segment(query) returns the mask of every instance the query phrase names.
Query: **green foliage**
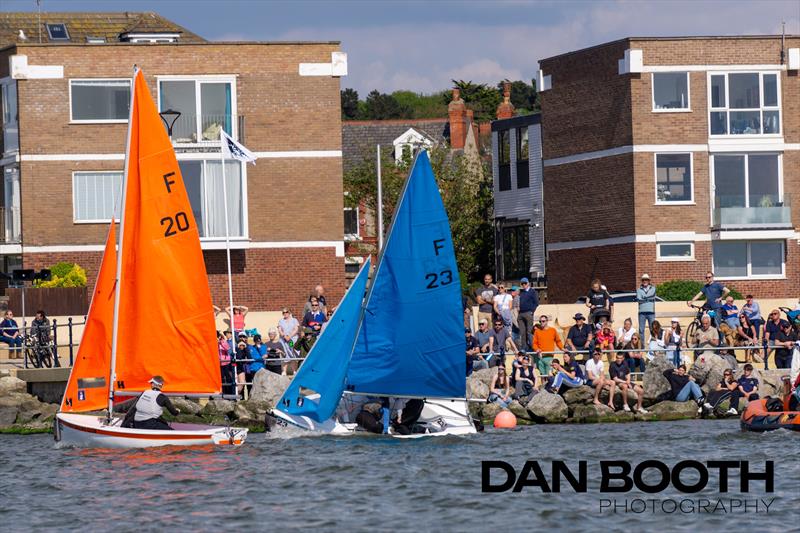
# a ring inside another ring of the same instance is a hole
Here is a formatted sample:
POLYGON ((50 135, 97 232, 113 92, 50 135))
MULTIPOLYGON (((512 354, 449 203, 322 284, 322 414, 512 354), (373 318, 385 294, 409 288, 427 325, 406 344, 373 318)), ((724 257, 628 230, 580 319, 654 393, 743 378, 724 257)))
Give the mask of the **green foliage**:
MULTIPOLYGON (((494 88, 490 88, 485 84, 476 84, 471 81, 457 80, 452 80, 454 84, 460 91, 460 95, 469 108, 473 110, 476 122, 483 122, 495 120, 497 107, 502 100, 502 93, 494 88)), ((445 104, 449 104, 452 99, 451 91, 443 94, 443 99, 445 104)))
POLYGON ((409 110, 405 109, 401 105, 393 95, 382 93, 376 90, 372 90, 368 95, 366 99, 365 115, 363 118, 370 120, 379 120, 403 118, 409 114, 409 110))
POLYGON ((343 120, 352 120, 357 118, 359 109, 359 100, 357 91, 351 88, 347 88, 340 91, 341 97, 341 112, 343 120))
MULTIPOLYGON (((658 284, 656 294, 660 297, 667 301, 686 301, 691 300, 694 296, 700 292, 703 286, 702 282, 691 280, 672 280, 658 284)), ((731 287, 727 287, 731 290, 730 295, 737 300, 743 299, 743 295, 731 287)))
POLYGON ((50 281, 36 281, 33 287, 43 288, 66 287, 82 287, 87 285, 87 276, 85 270, 77 264, 68 262, 60 262, 50 268, 52 276, 50 281))
POLYGON ((445 91, 441 91, 430 95, 418 93, 411 91, 396 91, 391 94, 395 99, 399 103, 405 114, 402 118, 416 119, 441 118, 448 116, 447 106, 443 103, 443 95, 445 91))
MULTIPOLYGON (((453 155, 446 145, 437 145, 428 151, 432 165, 449 219, 459 271, 469 279, 478 279, 484 271, 493 271, 492 195, 491 190, 491 172, 482 161, 475 161, 464 155, 453 155)), ((344 188, 347 192, 345 199, 347 205, 353 206, 363 201, 369 209, 377 209, 376 173, 374 155, 371 150, 364 155, 361 163, 344 175, 344 188)), ((408 172, 411 159, 407 158, 399 165, 395 163, 390 147, 382 151, 381 156, 385 227, 389 227, 394 209, 408 172)))

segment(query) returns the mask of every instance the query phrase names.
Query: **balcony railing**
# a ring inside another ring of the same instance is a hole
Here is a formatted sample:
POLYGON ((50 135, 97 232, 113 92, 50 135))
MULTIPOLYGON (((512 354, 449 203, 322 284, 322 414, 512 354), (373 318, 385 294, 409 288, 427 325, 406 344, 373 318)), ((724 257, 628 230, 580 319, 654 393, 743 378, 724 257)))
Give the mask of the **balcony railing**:
POLYGON ((3 244, 17 244, 21 242, 21 229, 20 212, 18 207, 0 207, 0 241, 3 244))
POLYGON ((750 207, 746 206, 746 196, 716 196, 712 222, 715 229, 787 229, 792 227, 790 200, 789 195, 784 195, 782 201, 778 201, 778 197, 773 195, 764 195, 759 197, 751 196, 749 200, 750 207))
POLYGON ((191 144, 218 143, 220 139, 220 131, 223 129, 231 135, 234 123, 238 119, 240 126, 243 121, 243 117, 223 114, 219 115, 213 114, 202 115, 190 114, 182 114, 174 123, 172 131, 172 139, 174 144, 191 144))

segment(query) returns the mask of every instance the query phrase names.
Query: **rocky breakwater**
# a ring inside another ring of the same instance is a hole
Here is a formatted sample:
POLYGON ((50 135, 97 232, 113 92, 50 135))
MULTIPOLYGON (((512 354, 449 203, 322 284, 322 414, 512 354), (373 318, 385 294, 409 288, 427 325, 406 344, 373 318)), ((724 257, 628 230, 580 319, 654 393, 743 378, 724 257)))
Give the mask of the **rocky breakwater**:
POLYGON ((3 375, 0 379, 0 433, 18 433, 22 434, 47 432, 51 430, 53 418, 58 410, 58 405, 41 402, 34 396, 27 393, 27 386, 25 382, 15 377, 3 375))

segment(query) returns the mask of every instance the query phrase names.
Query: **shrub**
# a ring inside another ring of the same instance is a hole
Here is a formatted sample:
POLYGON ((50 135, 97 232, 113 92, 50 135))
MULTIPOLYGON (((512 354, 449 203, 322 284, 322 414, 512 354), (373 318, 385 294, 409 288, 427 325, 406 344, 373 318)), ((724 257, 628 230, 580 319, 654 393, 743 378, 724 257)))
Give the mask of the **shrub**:
MULTIPOLYGON (((692 280, 672 280, 657 285, 657 295, 667 301, 687 301, 692 299, 703 288, 703 283, 692 280)), ((730 295, 739 300, 743 299, 743 295, 731 287, 727 287, 731 290, 730 295)))
POLYGON ((77 264, 68 262, 60 262, 50 268, 52 276, 50 281, 38 281, 34 283, 35 287, 43 288, 66 287, 82 287, 87 285, 87 276, 85 270, 77 264))

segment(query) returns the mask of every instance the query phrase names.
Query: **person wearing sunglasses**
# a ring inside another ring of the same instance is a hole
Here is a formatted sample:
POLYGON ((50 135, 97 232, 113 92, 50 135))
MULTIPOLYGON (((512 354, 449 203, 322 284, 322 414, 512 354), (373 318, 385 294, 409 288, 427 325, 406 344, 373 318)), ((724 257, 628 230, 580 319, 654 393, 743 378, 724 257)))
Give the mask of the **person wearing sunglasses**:
POLYGON ((705 298, 707 306, 714 311, 713 318, 715 328, 719 328, 720 322, 722 319, 722 311, 723 303, 731 290, 719 282, 714 281, 714 276, 712 272, 707 272, 705 276, 705 283, 701 289, 687 304, 690 308, 694 303, 702 298, 705 298))
POLYGON ((553 353, 557 346, 560 351, 564 351, 564 345, 556 329, 549 326, 549 318, 545 315, 541 315, 539 319, 539 325, 535 330, 533 336, 533 348, 536 353, 537 359, 537 367, 541 376, 546 376, 551 374, 551 363, 553 359, 553 353))
POLYGON ((730 399, 730 406, 725 414, 734 416, 738 415, 738 410, 741 394, 738 388, 739 384, 734 378, 732 370, 726 369, 723 374, 723 378, 709 394, 703 407, 707 413, 713 412, 725 399, 730 399))
POLYGON ((768 369, 769 357, 777 339, 781 334, 784 328, 789 322, 781 318, 780 310, 774 308, 769 314, 765 327, 763 343, 765 371, 768 369))

